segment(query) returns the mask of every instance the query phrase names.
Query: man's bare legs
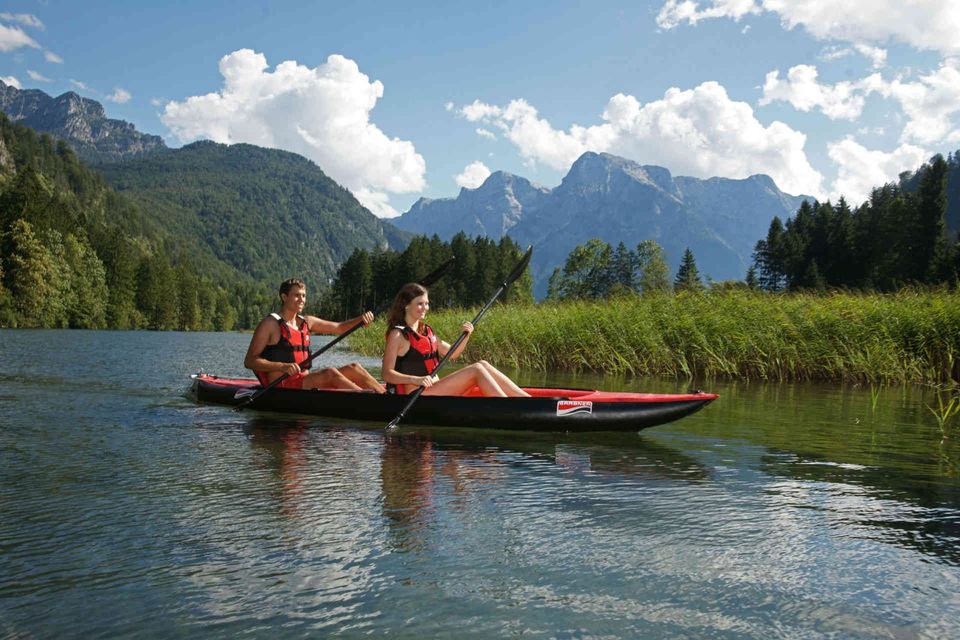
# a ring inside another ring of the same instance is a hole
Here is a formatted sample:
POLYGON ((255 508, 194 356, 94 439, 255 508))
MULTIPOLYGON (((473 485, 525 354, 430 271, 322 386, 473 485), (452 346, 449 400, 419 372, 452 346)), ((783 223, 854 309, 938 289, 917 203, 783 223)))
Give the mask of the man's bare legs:
POLYGON ((352 363, 336 369, 331 367, 309 373, 303 378, 303 389, 324 388, 357 390, 368 389, 373 390, 379 393, 385 393, 385 389, 363 367, 356 363, 352 363))

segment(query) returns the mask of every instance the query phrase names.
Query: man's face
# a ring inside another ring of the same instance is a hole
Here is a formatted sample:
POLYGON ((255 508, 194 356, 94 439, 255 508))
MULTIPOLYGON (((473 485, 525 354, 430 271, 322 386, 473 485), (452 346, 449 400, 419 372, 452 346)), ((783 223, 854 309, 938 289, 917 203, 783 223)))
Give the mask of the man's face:
POLYGON ((284 308, 300 313, 304 308, 306 300, 306 291, 305 287, 299 286, 294 286, 286 293, 281 295, 284 308))

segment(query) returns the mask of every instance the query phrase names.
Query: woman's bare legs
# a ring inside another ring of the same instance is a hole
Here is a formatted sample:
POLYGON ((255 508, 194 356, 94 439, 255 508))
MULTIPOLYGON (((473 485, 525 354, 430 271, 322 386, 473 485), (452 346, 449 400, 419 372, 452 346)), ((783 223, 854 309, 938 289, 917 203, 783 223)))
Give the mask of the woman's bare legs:
POLYGON ((490 397, 506 397, 507 393, 502 389, 486 367, 478 363, 474 363, 443 378, 424 390, 423 395, 444 395, 461 396, 474 386, 478 386, 483 396, 490 397))
POLYGON ((486 361, 482 360, 477 363, 485 368, 498 385, 505 393, 508 397, 530 397, 530 395, 517 385, 508 377, 486 361))

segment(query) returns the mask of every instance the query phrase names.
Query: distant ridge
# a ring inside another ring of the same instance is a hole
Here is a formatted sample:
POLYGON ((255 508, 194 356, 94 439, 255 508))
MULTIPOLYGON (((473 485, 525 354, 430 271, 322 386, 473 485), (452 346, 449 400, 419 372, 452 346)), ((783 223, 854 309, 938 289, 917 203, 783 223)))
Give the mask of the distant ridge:
POLYGON ((402 249, 408 244, 411 235, 372 215, 350 192, 327 176, 315 163, 295 153, 245 144, 228 145, 203 141, 158 154, 97 167, 114 190, 136 202, 171 233, 190 236, 221 260, 260 281, 274 285, 287 277, 303 277, 316 292, 323 288, 354 249, 402 249))
POLYGON ((93 164, 121 161, 169 150, 160 136, 141 133, 131 123, 121 120, 107 118, 103 106, 99 102, 80 96, 74 92, 67 92, 55 98, 37 89, 21 90, 0 81, 0 108, 12 122, 27 126, 41 133, 47 133, 54 137, 68 142, 82 161, 93 164))
POLYGON ((417 201, 409 211, 391 221, 399 227, 418 234, 436 234, 447 240, 459 231, 496 237, 507 235, 522 245, 536 245, 532 266, 537 297, 545 295, 548 278, 555 267, 562 266, 570 250, 594 236, 615 246, 621 241, 633 250, 641 240, 654 239, 664 248, 671 266, 676 269, 686 246, 693 250, 700 272, 716 280, 744 278, 756 240, 765 236, 773 216, 790 217, 808 196, 785 195, 768 175, 756 175, 743 179, 673 177, 667 168, 640 164, 618 156, 586 152, 572 166, 558 187, 551 189, 535 185, 521 177, 502 172, 492 173, 478 189, 463 189, 456 198, 417 201))

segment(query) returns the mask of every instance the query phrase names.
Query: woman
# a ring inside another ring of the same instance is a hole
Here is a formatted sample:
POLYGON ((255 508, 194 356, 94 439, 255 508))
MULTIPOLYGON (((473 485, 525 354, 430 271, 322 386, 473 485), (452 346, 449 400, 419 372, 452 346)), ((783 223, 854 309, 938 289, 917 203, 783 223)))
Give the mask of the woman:
MULTIPOLYGON (((382 376, 387 385, 388 393, 408 394, 418 386, 425 386, 424 395, 464 395, 474 387, 478 388, 484 397, 530 397, 527 393, 501 372, 485 361, 476 362, 440 380, 432 374, 440 359, 448 353, 450 345, 436 336, 424 320, 429 307, 428 291, 417 283, 407 283, 399 291, 387 316, 386 343, 382 366, 382 376)), ((472 322, 464 322, 460 330, 468 336, 449 357, 455 360, 464 349, 473 330, 472 322)))

